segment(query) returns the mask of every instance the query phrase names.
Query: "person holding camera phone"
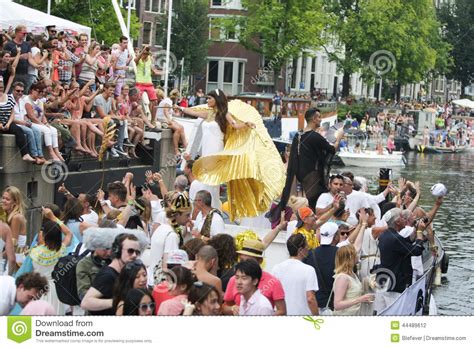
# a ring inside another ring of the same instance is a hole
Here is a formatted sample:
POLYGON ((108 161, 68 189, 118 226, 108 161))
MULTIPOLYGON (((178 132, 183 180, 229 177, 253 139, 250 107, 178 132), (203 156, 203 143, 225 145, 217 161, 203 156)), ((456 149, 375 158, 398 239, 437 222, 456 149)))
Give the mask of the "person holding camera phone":
POLYGON ((411 285, 413 276, 413 270, 410 256, 418 256, 422 255, 424 238, 423 232, 426 228, 426 224, 420 219, 414 226, 416 231, 416 238, 413 243, 410 239, 404 237, 400 232, 407 226, 413 225, 414 221, 414 215, 409 211, 398 208, 394 208, 386 213, 385 219, 389 228, 379 236, 380 263, 380 268, 384 268, 389 270, 394 274, 394 279, 390 279, 389 291, 402 293, 406 288, 411 285))
POLYGON ((152 123, 154 119, 156 111, 158 97, 157 97, 152 80, 152 75, 161 75, 162 71, 159 70, 154 67, 154 61, 152 56, 151 51, 149 46, 144 46, 140 53, 136 56, 135 61, 137 67, 136 72, 136 82, 135 87, 139 89, 141 93, 147 93, 149 99, 151 104, 152 123))

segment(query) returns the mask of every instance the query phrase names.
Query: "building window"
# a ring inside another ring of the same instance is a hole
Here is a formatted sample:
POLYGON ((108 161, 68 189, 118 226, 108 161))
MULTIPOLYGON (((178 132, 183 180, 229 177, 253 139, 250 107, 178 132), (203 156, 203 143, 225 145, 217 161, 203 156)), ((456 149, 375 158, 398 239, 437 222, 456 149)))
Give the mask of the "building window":
POLYGON ((242 1, 240 0, 211 0, 210 2, 211 8, 217 8, 236 9, 242 9, 242 1))
POLYGON ((208 68, 208 81, 211 82, 218 82, 218 71, 219 61, 216 61, 212 60, 214 61, 209 61, 208 68))
POLYGON ((237 39, 237 33, 236 28, 231 28, 233 29, 227 29, 225 33, 225 37, 226 41, 236 41, 237 39))
POLYGON ((155 13, 165 13, 167 9, 167 0, 144 0, 146 1, 145 6, 145 11, 155 13))
POLYGON ((217 18, 213 17, 210 17, 209 20, 209 39, 215 41, 220 41, 221 39, 221 29, 218 25, 217 22, 217 18))
POLYGON ((151 43, 152 25, 152 23, 150 22, 143 22, 143 44, 148 45, 152 44, 151 43))
POLYGON ((213 41, 238 41, 238 35, 239 27, 237 26, 233 28, 226 28, 222 23, 222 19, 226 16, 209 16, 209 39, 213 41))
POLYGON ((238 79, 238 83, 241 84, 243 82, 244 78, 244 64, 243 62, 239 62, 238 79))
POLYGON ((218 88, 223 90, 227 95, 234 95, 242 93, 245 79, 245 62, 239 59, 225 59, 215 58, 208 61, 207 91, 218 88))
POLYGON ((130 8, 133 10, 137 9, 136 8, 136 0, 128 0, 130 1, 125 0, 120 0, 120 7, 127 9, 128 9, 128 3, 130 2, 130 8))
POLYGON ((232 83, 233 79, 233 62, 224 62, 224 73, 223 82, 226 83, 232 83))

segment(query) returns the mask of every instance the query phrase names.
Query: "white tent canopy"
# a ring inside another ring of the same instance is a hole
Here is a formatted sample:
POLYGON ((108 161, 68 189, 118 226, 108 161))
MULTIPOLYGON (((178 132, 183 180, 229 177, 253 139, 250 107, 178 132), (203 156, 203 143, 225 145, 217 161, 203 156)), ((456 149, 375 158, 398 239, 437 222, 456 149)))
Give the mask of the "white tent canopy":
POLYGON ((38 34, 45 32, 45 27, 49 25, 55 25, 58 30, 63 30, 75 35, 82 33, 87 33, 90 38, 91 28, 76 23, 59 17, 49 15, 45 13, 13 2, 9 0, 0 0, 0 29, 7 30, 10 26, 15 27, 18 25, 23 25, 27 26, 28 30, 38 34))
POLYGON ((467 108, 474 109, 474 102, 468 99, 462 99, 458 100, 451 101, 453 102, 451 103, 455 104, 464 108, 467 108))

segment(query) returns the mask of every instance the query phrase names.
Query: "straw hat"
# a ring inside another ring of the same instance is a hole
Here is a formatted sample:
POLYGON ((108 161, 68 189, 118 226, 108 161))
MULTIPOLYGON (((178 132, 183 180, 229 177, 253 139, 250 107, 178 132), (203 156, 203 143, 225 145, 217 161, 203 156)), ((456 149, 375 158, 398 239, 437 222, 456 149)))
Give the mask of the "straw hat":
POLYGON ((264 246, 264 245, 261 241, 253 239, 251 239, 243 241, 243 246, 241 250, 237 251, 238 254, 246 255, 259 258, 263 258, 264 246))

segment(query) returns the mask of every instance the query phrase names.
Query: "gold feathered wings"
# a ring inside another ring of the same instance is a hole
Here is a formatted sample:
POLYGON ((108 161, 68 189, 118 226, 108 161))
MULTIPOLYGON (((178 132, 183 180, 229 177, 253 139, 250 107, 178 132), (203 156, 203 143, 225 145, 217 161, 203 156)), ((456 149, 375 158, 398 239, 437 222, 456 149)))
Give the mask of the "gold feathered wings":
POLYGON ((285 182, 285 170, 280 156, 257 110, 250 105, 238 100, 234 100, 228 103, 229 112, 238 123, 251 122, 257 125, 255 129, 245 128, 237 130, 228 125, 225 137, 225 146, 223 151, 215 154, 203 157, 196 161, 193 167, 193 173, 198 180, 206 184, 215 185, 227 183, 227 189, 230 213, 232 221, 238 217, 251 217, 259 215, 267 211, 272 201, 280 196, 285 182))

